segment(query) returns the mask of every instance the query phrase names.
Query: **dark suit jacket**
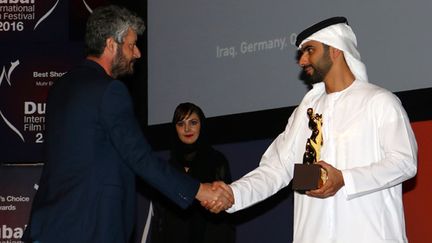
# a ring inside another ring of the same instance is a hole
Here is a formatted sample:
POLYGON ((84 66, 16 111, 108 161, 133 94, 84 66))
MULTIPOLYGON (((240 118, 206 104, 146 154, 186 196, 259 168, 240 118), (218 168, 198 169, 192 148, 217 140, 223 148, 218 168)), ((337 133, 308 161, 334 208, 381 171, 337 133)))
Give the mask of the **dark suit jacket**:
POLYGON ((199 186, 199 182, 184 175, 171 168, 168 163, 157 160, 142 133, 134 114, 133 107, 127 88, 123 83, 108 76, 100 65, 87 59, 80 65, 57 80, 49 93, 47 104, 46 136, 47 158, 41 177, 39 188, 34 198, 30 220, 24 238, 28 240, 37 240, 43 243, 60 242, 87 243, 117 243, 128 242, 132 232, 135 214, 135 174, 142 178, 180 206, 184 208, 192 203, 199 186))

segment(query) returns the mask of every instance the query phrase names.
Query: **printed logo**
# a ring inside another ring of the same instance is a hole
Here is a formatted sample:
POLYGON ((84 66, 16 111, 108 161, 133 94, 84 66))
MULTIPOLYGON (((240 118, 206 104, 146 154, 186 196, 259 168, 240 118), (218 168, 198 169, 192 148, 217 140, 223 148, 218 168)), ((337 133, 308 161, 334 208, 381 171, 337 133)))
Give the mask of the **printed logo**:
POLYGON ((86 2, 85 0, 82 0, 84 5, 85 5, 86 8, 89 12, 90 13, 94 12, 93 11, 90 7, 86 2))
POLYGON ((10 241, 8 240, 10 239, 21 239, 23 235, 26 225, 23 226, 25 227, 12 227, 14 226, 9 227, 8 225, 2 224, 0 228, 0 239, 9 241, 2 241, 0 242, 17 242, 15 241, 10 241))
POLYGON ((54 4, 52 8, 49 9, 47 13, 42 16, 37 22, 34 27, 34 31, 36 29, 38 25, 42 22, 54 11, 57 6, 59 2, 59 0, 57 0, 55 4, 54 4))
POLYGON ((3 66, 2 72, 0 76, 0 86, 5 78, 8 83, 10 87, 11 85, 10 78, 11 74, 15 68, 19 65, 19 60, 18 60, 14 62, 11 62, 11 66, 7 72, 5 66, 3 66))
POLYGON ((46 2, 38 2, 37 4, 35 0, 0 0, 1 5, 0 6, 0 32, 22 32, 27 30, 26 25, 32 26, 35 20, 37 22, 33 27, 33 31, 45 20, 53 13, 57 6, 60 0, 56 0, 52 7, 51 4, 46 2), (40 12, 44 13, 41 17, 37 20, 37 16, 39 16, 40 12), (48 9, 46 13, 43 12, 46 8, 48 9))
MULTIPOLYGON (((6 67, 4 65, 2 71, 2 72, 0 76, 0 86, 3 82, 3 80, 7 80, 5 81, 10 85, 8 86, 12 86, 11 81, 11 75, 15 68, 20 64, 19 60, 14 61, 16 62, 11 62, 11 64, 8 71, 6 71, 6 67)), ((23 142, 25 142, 25 140, 23 136, 20 132, 5 116, 1 110, 0 111, 0 115, 5 124, 16 134, 20 137, 23 142)))

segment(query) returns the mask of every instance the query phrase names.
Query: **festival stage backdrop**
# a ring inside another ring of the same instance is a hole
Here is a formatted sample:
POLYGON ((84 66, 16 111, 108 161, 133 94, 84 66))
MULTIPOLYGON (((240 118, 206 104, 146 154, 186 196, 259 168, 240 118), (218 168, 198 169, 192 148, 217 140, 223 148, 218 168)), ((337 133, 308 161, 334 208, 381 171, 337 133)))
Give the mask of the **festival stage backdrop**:
MULTIPOLYGON (((55 80, 63 75, 82 58, 83 46, 82 38, 71 38, 69 24, 69 7, 72 1, 49 0, 6 0, 0 2, 0 149, 0 243, 12 243, 19 242, 27 223, 33 197, 37 189, 37 185, 44 160, 43 152, 45 123, 46 101, 49 88, 54 84, 55 80)), ((75 4, 83 4, 83 1, 75 1, 75 4)), ((83 28, 78 25, 76 29, 83 28)))
POLYGON ((2 1, 0 8, 0 57, 0 145, 2 149, 1 161, 9 163, 43 162, 43 149, 45 121, 46 99, 49 87, 82 57, 82 42, 69 41, 68 1, 58 1, 53 0, 39 1, 34 0, 22 1, 2 1))
POLYGON ((432 41, 432 32, 428 31, 432 22, 432 0, 415 0, 411 1, 389 0, 372 1, 342 0, 323 1, 311 0, 294 1, 278 0, 226 0, 214 1, 192 0, 183 1, 169 0, 148 0, 148 98, 149 102, 148 119, 150 125, 168 122, 177 104, 186 100, 199 104, 210 117, 258 111, 298 105, 308 88, 299 78, 300 69, 296 61, 296 36, 305 28, 324 19, 335 16, 346 16, 357 37, 359 51, 366 65, 370 82, 396 92, 427 88, 431 87, 430 64, 431 48, 418 48, 432 41))
MULTIPOLYGON (((171 0, 160 0, 148 2, 148 24, 149 42, 149 88, 147 93, 147 71, 146 39, 138 39, 144 57, 136 63, 140 76, 135 75, 129 84, 142 123, 150 142, 157 150, 167 151, 168 121, 177 102, 192 101, 198 103, 210 117, 209 126, 211 139, 230 161, 233 178, 237 179, 256 167, 262 154, 270 143, 284 128, 289 116, 306 89, 296 75, 298 70, 294 58, 295 48, 291 45, 297 31, 324 16, 347 15, 358 32, 360 48, 369 71, 371 81, 385 82, 401 99, 409 115, 419 143, 419 172, 415 178, 404 184, 404 196, 408 237, 412 243, 426 242, 427 233, 432 224, 422 218, 432 218, 430 190, 432 183, 430 175, 432 121, 432 83, 429 76, 431 50, 420 46, 432 39, 430 32, 424 31, 432 20, 428 12, 432 4, 425 0, 416 0, 409 2, 387 0, 376 3, 355 1, 353 8, 347 1, 338 0, 324 6, 322 1, 305 1, 294 3, 278 0, 268 2, 256 1, 225 1, 215 2, 187 0, 181 3, 171 0), (383 21, 382 11, 391 14, 383 21), (368 10, 371 14, 367 20, 364 15, 368 10), (315 9, 310 12, 309 4, 315 9), (174 99, 160 100, 167 97, 174 99)), ((83 37, 86 18, 95 7, 109 3, 123 4, 146 18, 147 1, 69 0, 0 0, 0 168, 0 242, 18 242, 28 219, 28 214, 43 162, 46 99, 50 86, 83 58, 83 37)), ((237 227, 237 243, 258 242, 286 243, 292 241, 292 191, 287 188, 265 201, 234 215, 233 219, 237 227)), ((135 242, 142 242, 142 233, 148 214, 149 198, 140 197, 135 242)))
POLYGON ((16 243, 21 242, 20 240, 27 224, 33 198, 37 189, 42 166, 41 164, 2 164, 0 167, 0 243, 16 243))

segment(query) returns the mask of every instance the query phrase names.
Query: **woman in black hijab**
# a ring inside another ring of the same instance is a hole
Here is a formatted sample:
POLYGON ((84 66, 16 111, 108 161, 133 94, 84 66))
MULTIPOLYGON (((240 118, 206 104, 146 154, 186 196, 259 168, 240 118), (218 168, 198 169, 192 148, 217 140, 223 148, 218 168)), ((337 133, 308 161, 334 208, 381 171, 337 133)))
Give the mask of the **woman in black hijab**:
MULTIPOLYGON (((209 143, 207 138, 204 113, 199 107, 191 103, 181 103, 175 110, 172 122, 173 135, 172 139, 173 143, 169 162, 177 169, 203 182, 223 181, 226 183, 231 183, 231 177, 228 162, 223 154, 213 148, 209 143)), ((210 213, 197 202, 187 209, 183 210, 164 198, 157 200, 153 200, 154 214, 151 225, 151 243, 231 243, 235 242, 235 228, 229 221, 229 217, 226 213, 214 214, 210 213)))

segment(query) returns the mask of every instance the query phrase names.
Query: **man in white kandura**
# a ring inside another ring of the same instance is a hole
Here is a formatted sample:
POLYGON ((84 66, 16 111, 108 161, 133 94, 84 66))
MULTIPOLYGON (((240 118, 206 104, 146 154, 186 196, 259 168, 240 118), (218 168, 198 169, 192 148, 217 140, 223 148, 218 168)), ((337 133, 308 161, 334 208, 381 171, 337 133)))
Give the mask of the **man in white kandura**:
MULTIPOLYGON (((290 117, 285 131, 279 135, 269 147, 263 156, 258 167, 229 186, 217 181, 213 186, 221 186, 232 190, 236 202, 227 212, 234 212, 248 207, 267 198, 289 184, 293 176, 294 163, 301 163, 305 148, 305 142, 310 135, 308 125, 307 108, 313 108, 314 112, 322 114, 323 144, 321 148, 321 158, 319 164, 328 172, 328 179, 322 188, 305 192, 305 194, 295 193, 293 243, 403 243, 407 242, 402 199, 402 182, 414 176, 417 170, 417 144, 408 118, 398 98, 390 92, 368 82, 365 65, 360 61, 356 37, 345 17, 334 17, 323 21, 308 28, 298 35, 296 44, 300 50, 299 64, 307 75, 313 80, 313 87, 306 95, 290 117)), ((217 212, 219 208, 206 203, 202 204, 213 212, 217 212)))

